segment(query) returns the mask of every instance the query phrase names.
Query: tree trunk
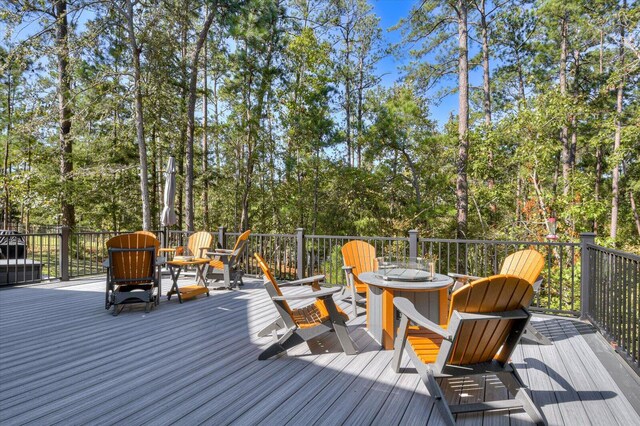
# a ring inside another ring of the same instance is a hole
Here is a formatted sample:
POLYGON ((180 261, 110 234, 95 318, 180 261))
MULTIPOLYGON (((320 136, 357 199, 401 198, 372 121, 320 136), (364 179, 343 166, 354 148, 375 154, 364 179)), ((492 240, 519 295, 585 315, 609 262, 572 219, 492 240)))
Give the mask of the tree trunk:
MULTIPOLYGON (((271 85, 272 79, 272 75, 269 71, 272 65, 274 44, 276 40, 277 23, 279 16, 275 16, 271 24, 271 34, 264 62, 264 68, 262 69, 260 86, 256 92, 256 103, 255 114, 251 114, 250 96, 247 102, 247 121, 248 129, 246 146, 247 150, 247 165, 245 178, 245 182, 242 195, 242 208, 240 230, 245 230, 250 228, 249 208, 249 197, 252 185, 253 172, 256 161, 254 149, 254 145, 257 141, 258 137, 260 122, 263 115, 263 110, 267 93, 271 85)), ((250 83, 248 87, 252 87, 250 83)))
MULTIPOLYGON (((594 198, 597 205, 600 198, 600 189, 602 181, 603 154, 603 150, 599 140, 596 150, 596 158, 594 192, 594 198)), ((604 41, 604 31, 600 29, 599 61, 599 76, 602 76, 603 72, 603 63, 604 41)), ((597 234, 598 226, 597 216, 593 221, 593 232, 597 234)), ((604 123, 604 118, 603 113, 599 113, 600 123, 604 123)), ((599 87, 598 92, 602 89, 599 87)))
POLYGON ((483 105, 485 126, 490 129, 492 120, 491 113, 491 102, 490 79, 489 39, 489 35, 487 17, 485 8, 486 6, 486 0, 481 0, 480 4, 481 26, 482 48, 483 80, 483 105))
POLYGON ((216 170, 219 171, 220 165, 220 152, 219 135, 218 97, 217 83, 218 79, 218 75, 217 74, 213 81, 213 90, 214 122, 215 129, 214 134, 214 150, 216 170))
MULTIPOLYGON (((577 123, 577 118, 575 114, 572 114, 571 119, 571 141, 569 155, 569 163, 571 174, 574 170, 577 148, 577 138, 578 134, 577 123)), ((579 95, 579 89, 580 67, 580 53, 577 49, 574 52, 574 71, 573 94, 574 100, 577 100, 579 95)))
POLYGON ((357 104, 357 163, 358 167, 362 167, 362 141, 363 119, 363 108, 364 76, 364 67, 363 63, 365 58, 361 56, 359 60, 359 69, 358 90, 357 97, 358 95, 357 104))
POLYGON ((207 70, 207 41, 205 38, 203 49, 203 86, 202 107, 203 123, 202 146, 202 164, 203 186, 202 203, 203 211, 204 229, 210 229, 209 216, 208 196, 209 188, 208 163, 208 103, 207 70))
POLYGON ((525 106, 527 101, 526 98, 524 76, 522 66, 522 62, 520 56, 519 50, 516 50, 515 54, 516 58, 518 77, 518 86, 520 99, 525 106))
POLYGON ((151 219, 151 225, 153 229, 158 229, 159 212, 157 208, 159 196, 158 195, 158 175, 157 171, 158 167, 157 158, 157 137, 156 124, 154 123, 151 129, 151 139, 150 143, 151 161, 150 160, 151 172, 149 177, 150 183, 150 195, 151 219))
POLYGON ((640 236, 640 217, 637 210, 634 195, 632 191, 629 191, 628 193, 633 214, 637 231, 639 236, 640 236))
MULTIPOLYGON (((624 69, 625 56, 624 58, 625 49, 624 45, 625 41, 625 28, 623 15, 627 5, 627 1, 623 0, 622 10, 620 12, 619 22, 620 26, 619 63, 619 70, 621 74, 617 94, 615 121, 615 130, 613 156, 615 159, 619 152, 621 145, 621 137, 622 125, 621 120, 623 109, 623 100, 625 80, 624 69)), ((610 237, 615 246, 617 235, 617 227, 619 204, 619 189, 620 167, 618 160, 614 160, 612 175, 612 205, 611 216, 610 237)))
POLYGON ((10 221, 10 204, 9 181, 9 155, 10 141, 12 130, 12 101, 11 92, 13 91, 10 71, 7 76, 8 80, 7 85, 7 131, 5 139, 5 147, 3 162, 3 183, 4 195, 3 229, 9 229, 10 221))
POLYGON ((317 224, 318 219, 319 195, 319 161, 320 163, 319 154, 319 149, 317 149, 314 154, 314 182, 313 205, 313 211, 312 230, 311 228, 312 234, 316 234, 317 224))
MULTIPOLYGON (((599 204, 600 196, 600 190, 602 182, 603 156, 603 150, 601 146, 598 146, 596 150, 596 172, 594 188, 594 197, 596 204, 599 204)), ((597 232, 598 227, 598 223, 597 218, 594 218, 593 225, 593 232, 597 232)))
POLYGON ((346 60, 347 73, 345 76, 345 105, 346 133, 347 155, 347 161, 350 166, 353 166, 353 150, 351 134, 351 82, 348 68, 350 63, 349 61, 350 55, 350 40, 347 32, 346 45, 347 45, 346 60))
MULTIPOLYGON (((136 132, 140 162, 140 183, 142 203, 142 224, 143 230, 150 230, 151 224, 151 220, 149 196, 148 182, 147 155, 146 143, 144 133, 144 122, 142 92, 142 85, 140 71, 140 52, 137 46, 137 43, 133 42, 131 47, 135 50, 133 54, 134 78, 135 101, 136 121, 136 132)), ((131 14, 133 12, 131 7, 131 14)))
POLYGON ((58 0, 55 5, 56 26, 55 41, 57 53, 58 69, 58 103, 59 125, 60 163, 61 187, 60 195, 61 201, 62 226, 75 227, 75 209, 73 201, 70 201, 73 193, 73 161, 72 156, 73 144, 70 133, 71 129, 71 78, 68 68, 69 57, 68 36, 67 2, 63 0, 58 0))
POLYGON ((467 9, 466 0, 457 0, 458 26, 459 45, 458 64, 459 116, 458 134, 459 146, 457 170, 456 192, 457 198, 457 234, 458 238, 466 238, 467 234, 468 197, 467 168, 469 146, 468 133, 469 106, 468 89, 468 40, 467 9))
POLYGON ((194 231, 194 201, 193 197, 194 175, 194 152, 193 154, 194 144, 195 116, 196 97, 199 57, 210 27, 213 21, 215 15, 216 7, 214 6, 206 18, 203 27, 198 36, 197 42, 190 59, 189 93, 188 100, 186 158, 187 168, 185 180, 186 204, 186 222, 187 230, 194 231))
POLYGON ((140 66, 140 49, 136 37, 134 19, 134 13, 132 0, 125 0, 125 10, 117 2, 112 3, 116 9, 123 17, 129 37, 129 47, 131 51, 133 64, 135 116, 136 124, 136 135, 139 154, 140 170, 140 181, 142 208, 142 224, 143 230, 149 230, 151 226, 151 216, 150 209, 146 143, 144 133, 144 122, 142 94, 142 86, 140 66))
MULTIPOLYGON (((561 44, 560 49, 560 69, 559 74, 560 92, 563 97, 566 95, 567 89, 567 79, 566 75, 567 63, 567 48, 568 26, 568 13, 565 11, 560 23, 561 44)), ((571 165, 570 158, 570 144, 568 134, 568 126, 563 123, 560 136, 562 147, 561 157, 562 171, 563 195, 567 196, 569 191, 569 182, 571 165)))
MULTIPOLYGON (((489 39, 489 33, 486 10, 486 0, 481 0, 479 6, 481 21, 482 53, 483 75, 483 104, 485 126, 488 132, 491 128, 492 120, 490 77, 489 39)), ((488 188, 492 191, 495 186, 495 182, 493 176, 493 149, 489 146, 488 156, 487 160, 489 173, 487 184, 488 188)), ((495 203, 491 200, 489 207, 492 214, 496 213, 497 207, 495 203)))
POLYGON ((348 18, 343 29, 343 37, 345 45, 345 62, 340 66, 344 67, 345 100, 344 106, 345 110, 345 135, 347 151, 347 163, 349 166, 353 166, 354 158, 351 124, 352 107, 351 102, 351 57, 351 47, 352 41, 351 34, 353 18, 348 11, 348 18))

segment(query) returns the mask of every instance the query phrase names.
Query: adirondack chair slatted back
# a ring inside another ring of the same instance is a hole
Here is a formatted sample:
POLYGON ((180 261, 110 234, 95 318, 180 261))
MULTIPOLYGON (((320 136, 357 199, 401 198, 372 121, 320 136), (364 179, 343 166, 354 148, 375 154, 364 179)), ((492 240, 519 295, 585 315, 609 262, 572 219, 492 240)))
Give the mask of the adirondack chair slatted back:
POLYGON ((515 275, 523 279, 532 284, 537 280, 544 267, 544 257, 538 251, 529 249, 515 252, 507 257, 504 261, 499 274, 508 274, 515 275))
POLYGON ((235 270, 238 266, 238 263, 241 261, 248 242, 248 238, 252 230, 247 230, 240 235, 236 241, 233 250, 233 258, 231 262, 231 268, 235 270))
POLYGON ((360 293, 367 291, 367 285, 361 281, 360 281, 358 277, 360 273, 374 271, 376 267, 376 254, 375 247, 361 240, 354 240, 345 244, 341 249, 345 266, 349 266, 353 267, 353 274, 355 283, 356 291, 360 293))
MULTIPOLYGON (((291 309, 288 303, 284 300, 274 302, 283 321, 288 328, 294 327, 302 329, 314 327, 328 320, 330 315, 325 301, 317 299, 314 303, 301 308, 291 309)), ((259 254, 255 252, 254 256, 265 276, 264 280, 264 284, 270 297, 283 296, 281 291, 267 264, 259 254)), ((348 321, 348 316, 340 308, 336 306, 338 313, 344 321, 348 321)))
POLYGON ((209 249, 213 241, 212 235, 208 232, 204 231, 200 231, 193 234, 189 237, 188 241, 188 245, 189 255, 191 255, 200 258, 205 258, 205 251, 209 249))
MULTIPOLYGON (((264 259, 257 253, 255 253, 254 256, 259 266, 264 274, 264 284, 270 297, 281 296, 283 295, 276 281, 264 259)), ((281 306, 285 310, 287 314, 291 317, 293 312, 290 307, 286 301, 281 301, 276 304, 276 306, 281 306)))
POLYGON ((159 241, 154 237, 142 234, 126 234, 114 237, 107 241, 106 245, 108 249, 111 280, 116 284, 135 284, 154 280, 154 270, 156 253, 160 246, 159 241))
MULTIPOLYGON (((513 275, 497 275, 476 281, 461 288, 452 294, 449 316, 449 328, 455 311, 469 313, 495 313, 512 311, 528 307, 533 297, 533 289, 531 284, 525 280, 513 275)), ((449 354, 447 363, 454 365, 464 365, 490 361, 494 358, 502 363, 507 362, 512 349, 504 343, 517 325, 514 319, 500 319, 464 320, 457 330, 454 345, 449 354)))
POLYGON ((238 249, 240 244, 243 243, 247 244, 246 243, 251 232, 251 230, 246 230, 248 231, 243 232, 236 240, 233 250, 234 252, 238 249))
MULTIPOLYGON (((144 235, 151 237, 152 237, 157 240, 157 237, 155 233, 148 231, 137 231, 133 233, 135 234, 144 235)), ((159 250, 157 250, 156 253, 156 258, 159 254, 159 250)), ((160 247, 160 244, 158 244, 158 247, 160 247)))

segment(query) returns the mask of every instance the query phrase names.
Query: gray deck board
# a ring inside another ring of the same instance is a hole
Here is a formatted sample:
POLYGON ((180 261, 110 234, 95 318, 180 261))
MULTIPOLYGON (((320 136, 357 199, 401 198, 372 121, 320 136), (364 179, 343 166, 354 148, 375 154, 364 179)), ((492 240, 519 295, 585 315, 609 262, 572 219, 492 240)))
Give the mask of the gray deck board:
POLYGON ((545 368, 538 362, 531 364, 536 360, 541 359, 540 345, 535 344, 525 343, 520 345, 521 349, 521 355, 515 363, 524 380, 529 384, 532 390, 532 399, 540 409, 550 424, 563 424, 562 417, 559 409, 557 400, 551 383, 551 379, 547 373, 545 368), (530 368, 533 364, 536 368, 530 368))
MULTIPOLYGON (((258 338, 255 333, 275 318, 275 309, 257 280, 246 279, 247 284, 241 291, 216 291, 180 305, 174 297, 146 315, 141 307, 128 307, 116 318, 104 309, 104 279, 95 279, 0 290, 0 424, 182 424, 251 425, 258 424, 387 425, 442 424, 442 415, 405 355, 401 375, 390 370, 391 352, 381 350, 364 328, 364 315, 349 322, 349 330, 361 353, 350 358, 341 353, 335 333, 328 333, 307 345, 296 346, 285 355, 264 362, 257 361, 258 354, 271 342, 271 338, 258 338)), ((541 316, 535 325, 555 342, 552 346, 520 344, 512 358, 550 424, 640 424, 640 418, 572 320, 541 316)), ((493 375, 443 382, 446 398, 453 402, 487 401, 505 398, 508 392, 493 375)), ((531 424, 527 416, 519 411, 458 415, 458 424, 510 425, 531 424)), ((162 285, 165 291, 170 287, 166 277, 162 285)), ((350 305, 340 304, 350 314, 350 305)))

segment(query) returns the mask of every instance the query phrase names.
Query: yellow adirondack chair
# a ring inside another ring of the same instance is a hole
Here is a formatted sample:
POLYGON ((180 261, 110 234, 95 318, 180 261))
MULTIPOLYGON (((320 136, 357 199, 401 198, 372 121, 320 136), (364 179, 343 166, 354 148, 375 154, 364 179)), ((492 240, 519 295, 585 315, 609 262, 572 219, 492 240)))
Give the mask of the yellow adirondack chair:
POLYGON ((200 231, 189 236, 187 246, 181 246, 174 248, 164 248, 160 249, 160 253, 167 253, 173 255, 174 257, 178 255, 185 256, 193 256, 194 258, 201 259, 206 258, 206 254, 213 242, 213 236, 208 232, 204 231, 200 231))
POLYGON ((277 283, 265 261, 259 254, 255 252, 254 256, 264 274, 264 285, 278 312, 280 318, 273 323, 273 331, 280 329, 285 329, 284 333, 278 340, 263 351, 259 356, 259 360, 265 360, 291 348, 302 342, 310 340, 326 332, 334 330, 344 352, 348 355, 356 354, 357 350, 348 333, 346 323, 348 317, 334 302, 333 295, 341 290, 337 287, 331 288, 321 288, 319 282, 324 279, 323 275, 308 278, 287 283, 277 283), (314 290, 303 294, 283 295, 280 286, 310 284, 314 290), (291 308, 287 301, 305 300, 306 299, 316 299, 315 303, 299 308, 291 308))
POLYGON ((111 238, 107 241, 108 259, 103 264, 107 269, 105 307, 108 311, 113 305, 113 316, 119 315, 120 305, 132 303, 144 303, 148 313, 152 305, 158 305, 161 292, 159 274, 157 270, 158 263, 156 255, 160 245, 159 241, 153 236, 138 234, 125 234, 111 238))
POLYGON ((357 303, 366 303, 367 285, 358 279, 358 275, 364 272, 370 272, 376 270, 376 254, 375 247, 361 240, 354 240, 345 244, 341 249, 344 264, 343 269, 345 271, 347 284, 340 299, 351 299, 354 316, 358 316, 357 309, 357 303))
POLYGON ((534 286, 534 292, 538 292, 535 283, 540 283, 543 281, 539 277, 545 263, 543 255, 536 250, 529 249, 518 251, 508 256, 504 261, 499 274, 512 274, 521 277, 534 286))
POLYGON ((513 275, 496 275, 467 284, 452 294, 447 325, 441 327, 420 314, 409 300, 401 297, 394 300, 394 305, 401 314, 400 327, 395 341, 392 368, 399 373, 403 354, 406 350, 425 384, 430 395, 435 398, 447 424, 456 424, 452 414, 494 410, 523 408, 536 424, 547 424, 544 416, 532 401, 529 391, 520 378, 510 358, 518 343, 531 316, 526 308, 531 302, 534 292, 530 282, 513 275), (489 374, 495 374, 514 397, 508 400, 449 405, 436 379, 489 374))
MULTIPOLYGON (((543 279, 539 276, 544 267, 544 257, 538 251, 530 249, 518 251, 506 257, 501 267, 499 274, 510 274, 515 275, 523 279, 532 285, 535 295, 539 290, 543 279)), ((533 342, 545 345, 549 345, 553 343, 529 323, 526 330, 523 338, 533 342)), ((454 291, 467 283, 480 279, 480 277, 458 274, 448 274, 457 280, 454 286, 454 291)))

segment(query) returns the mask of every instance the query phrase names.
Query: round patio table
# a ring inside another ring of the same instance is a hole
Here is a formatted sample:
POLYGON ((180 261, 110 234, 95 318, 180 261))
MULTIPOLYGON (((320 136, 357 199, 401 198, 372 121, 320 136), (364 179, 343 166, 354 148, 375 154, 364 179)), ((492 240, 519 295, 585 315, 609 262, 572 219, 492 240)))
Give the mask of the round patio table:
POLYGON ((412 301, 418 311, 437 324, 446 324, 448 305, 448 289, 454 282, 451 277, 440 274, 435 274, 433 280, 425 281, 396 281, 383 278, 375 272, 364 272, 357 277, 368 285, 367 300, 367 327, 373 338, 387 350, 393 349, 395 333, 398 325, 393 301, 394 297, 404 297, 412 301))

